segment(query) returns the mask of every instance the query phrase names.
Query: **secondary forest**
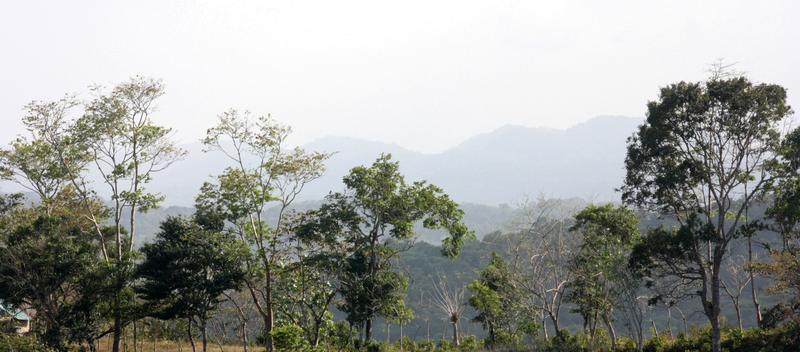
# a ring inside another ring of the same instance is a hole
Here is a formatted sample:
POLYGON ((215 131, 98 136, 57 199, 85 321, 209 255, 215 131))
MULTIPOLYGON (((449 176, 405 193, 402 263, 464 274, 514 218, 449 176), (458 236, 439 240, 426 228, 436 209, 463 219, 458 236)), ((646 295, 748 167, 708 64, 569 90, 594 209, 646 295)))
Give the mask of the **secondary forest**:
POLYGON ((794 129, 784 87, 756 82, 719 66, 706 81, 674 83, 661 88, 658 98, 647 103, 647 119, 627 141, 624 178, 619 180, 620 202, 601 204, 542 198, 502 211, 457 204, 444 189, 423 180, 405 179, 401 165, 388 154, 379 155, 371 165, 355 165, 343 179, 344 188, 309 207, 296 204, 305 187, 320 177, 331 154, 288 146, 291 128, 267 116, 232 109, 221 113, 202 141, 206 152, 227 156, 230 165, 199 188, 192 211, 161 220, 156 233, 142 241, 142 218, 156 211, 167 195, 150 192, 148 185, 175 162, 191 157, 173 141, 170 129, 157 124, 156 106, 165 91, 161 81, 137 76, 110 88, 92 87, 88 102, 69 95, 55 101, 32 101, 21 118, 28 131, 0 150, 0 177, 26 188, 25 194, 4 194, 0 199, 0 300, 6 311, 23 310, 32 316, 32 331, 18 335, 16 319, 0 316, 0 351, 368 351, 799 351, 800 339, 800 129, 794 129), (507 218, 507 225, 479 238, 465 219, 476 214, 507 218), (444 234, 439 246, 417 241, 421 230, 444 234))

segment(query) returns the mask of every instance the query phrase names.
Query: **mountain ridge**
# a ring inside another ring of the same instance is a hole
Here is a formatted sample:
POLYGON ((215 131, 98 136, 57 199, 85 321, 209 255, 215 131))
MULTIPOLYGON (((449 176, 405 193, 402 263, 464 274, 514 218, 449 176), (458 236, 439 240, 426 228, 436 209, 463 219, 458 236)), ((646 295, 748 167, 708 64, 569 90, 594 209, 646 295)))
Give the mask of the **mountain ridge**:
MULTIPOLYGON (((391 153, 394 160, 400 161, 400 170, 408 180, 426 180, 440 187, 457 202, 489 205, 512 204, 526 197, 542 195, 546 197, 565 198, 578 197, 594 201, 618 200, 615 190, 622 181, 626 140, 642 122, 642 118, 636 118, 606 115, 593 118, 566 129, 561 129, 504 125, 488 132, 475 135, 443 151, 435 153, 423 153, 395 144, 343 136, 327 136, 316 139, 301 146, 308 150, 334 153, 326 164, 327 170, 323 176, 308 185, 299 200, 319 200, 329 193, 344 190, 341 180, 352 167, 371 164, 381 153, 391 153)), ((166 195, 164 206, 191 206, 203 182, 210 181, 232 163, 219 152, 203 152, 200 142, 182 145, 189 153, 187 157, 155 176, 149 190, 166 195)))

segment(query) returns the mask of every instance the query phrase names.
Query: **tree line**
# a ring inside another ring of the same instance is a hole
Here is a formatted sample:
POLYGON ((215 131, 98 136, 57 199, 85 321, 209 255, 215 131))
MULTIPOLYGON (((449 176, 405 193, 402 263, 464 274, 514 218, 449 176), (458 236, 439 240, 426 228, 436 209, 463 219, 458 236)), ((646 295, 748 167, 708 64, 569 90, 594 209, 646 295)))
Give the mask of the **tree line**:
MULTIPOLYGON (((226 305, 239 322, 235 329, 245 351, 255 342, 272 350, 380 348, 374 340, 374 322, 381 318, 402 327, 415 317, 407 303, 408 277, 397 264, 414 243, 416 225, 445 231, 440 255, 453 259, 475 235, 463 224, 463 210, 440 188, 424 181, 407 181, 390 155, 382 155, 369 166, 355 166, 343 179, 344 191, 330 193, 318 208, 299 212, 293 205, 305 186, 323 175, 328 154, 286 145, 292 130, 271 118, 232 109, 221 113, 202 141, 207 152, 223 153, 231 165, 199 188, 193 216, 167 218, 153 241, 136 248, 137 215, 159 206, 165 196, 148 190, 149 182, 187 154, 171 139, 171 130, 154 122, 156 103, 165 91, 159 80, 137 77, 110 88, 92 87, 89 102, 69 95, 57 100, 27 104, 22 121, 28 131, 0 152, 0 175, 36 195, 33 204, 17 193, 0 198, 0 298, 4 303, 36 310, 36 337, 49 348, 95 350, 100 339, 111 337, 113 352, 120 351, 126 328, 148 319, 177 322, 195 349, 208 350, 208 324, 226 305), (251 337, 253 315, 258 317, 259 334, 251 337), (265 211, 277 208, 277 219, 268 222, 265 211), (196 347, 194 330, 202 339, 196 347)), ((696 300, 710 327, 708 339, 712 352, 722 351, 724 325, 720 318, 724 298, 733 302, 741 331, 742 294, 749 289, 757 323, 765 330, 798 319, 800 296, 797 222, 800 218, 800 131, 785 128, 793 112, 786 102, 786 89, 774 84, 759 84, 719 66, 705 82, 679 82, 661 89, 658 99, 647 104, 647 119, 628 141, 621 204, 592 204, 568 217, 553 216, 557 206, 544 201, 528 206, 526 216, 509 231, 484 238, 496 249, 474 280, 463 286, 442 275, 433 278, 428 300, 451 325, 453 348, 477 348, 475 337, 465 337, 459 328, 468 306, 486 333, 484 348, 522 348, 533 340, 558 349, 575 341, 560 320, 567 307, 582 318, 583 350, 644 350, 647 344, 646 313, 652 305, 676 309, 681 302, 696 300), (757 276, 770 278, 773 292, 788 292, 790 298, 777 307, 762 309, 755 284, 757 276), (766 249, 771 258, 755 257, 765 233, 777 233, 781 242, 766 249), (753 218, 751 208, 767 204, 764 217, 753 218), (745 253, 733 253, 732 245, 744 242, 745 253)))

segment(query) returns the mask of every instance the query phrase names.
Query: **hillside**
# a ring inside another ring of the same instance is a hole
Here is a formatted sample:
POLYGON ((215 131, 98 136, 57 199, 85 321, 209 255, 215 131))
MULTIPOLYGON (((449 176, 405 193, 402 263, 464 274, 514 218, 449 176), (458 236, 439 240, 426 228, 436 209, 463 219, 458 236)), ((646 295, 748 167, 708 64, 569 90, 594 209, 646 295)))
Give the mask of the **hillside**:
MULTIPOLYGON (((475 136, 441 153, 429 154, 418 153, 396 145, 345 137, 326 137, 304 145, 309 150, 336 152, 327 163, 328 170, 324 176, 309 185, 302 196, 302 200, 320 200, 330 191, 342 190, 341 178, 353 167, 370 163, 381 153, 390 153, 401 163, 401 171, 411 180, 424 179, 440 186, 456 200, 462 203, 491 204, 515 203, 524 197, 542 194, 548 197, 564 198, 577 197, 599 201, 615 200, 619 197, 614 191, 622 180, 626 138, 632 134, 641 119, 609 116, 595 118, 566 130, 505 126, 491 132, 475 136)), ((219 153, 203 153, 200 143, 183 146, 189 153, 186 159, 178 162, 154 179, 152 189, 167 194, 166 205, 190 206, 201 184, 222 171, 230 163, 219 153)))

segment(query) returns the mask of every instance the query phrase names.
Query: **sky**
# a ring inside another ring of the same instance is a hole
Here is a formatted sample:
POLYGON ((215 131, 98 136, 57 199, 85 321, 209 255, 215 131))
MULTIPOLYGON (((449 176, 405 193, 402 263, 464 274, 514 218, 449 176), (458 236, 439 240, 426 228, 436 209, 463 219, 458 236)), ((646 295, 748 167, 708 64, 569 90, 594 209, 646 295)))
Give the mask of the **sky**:
POLYGON ((156 122, 175 128, 175 138, 184 143, 197 142, 219 113, 233 107, 271 116, 294 128, 293 143, 302 144, 327 135, 347 136, 396 144, 429 154, 442 151, 470 137, 509 124, 536 127, 566 128, 599 115, 644 116, 646 102, 657 97, 659 87, 681 80, 699 80, 707 76, 708 65, 722 58, 757 81, 781 84, 789 90, 790 103, 800 107, 800 1, 437 1, 329 1, 27 1, 0 1, 0 140, 4 143, 25 130, 20 122, 23 106, 30 101, 55 99, 66 93, 84 94, 90 84, 112 85, 136 74, 163 79, 167 94, 159 101, 156 122))

